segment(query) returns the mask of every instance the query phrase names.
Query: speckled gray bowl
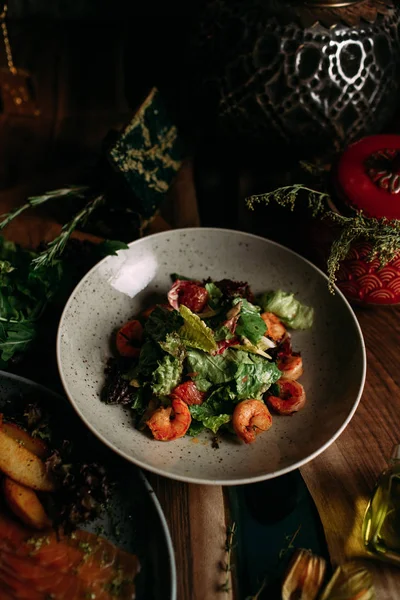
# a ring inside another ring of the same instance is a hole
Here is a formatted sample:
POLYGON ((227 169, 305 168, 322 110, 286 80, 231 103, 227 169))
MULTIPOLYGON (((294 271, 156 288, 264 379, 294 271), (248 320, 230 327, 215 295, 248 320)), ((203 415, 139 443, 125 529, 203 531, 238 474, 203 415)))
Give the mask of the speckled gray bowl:
POLYGON ((103 260, 88 273, 72 293, 60 321, 57 344, 58 365, 65 391, 75 409, 87 426, 107 445, 122 456, 143 468, 171 478, 195 483, 233 485, 249 483, 275 477, 295 469, 323 452, 344 430, 356 410, 364 386, 366 366, 365 348, 361 331, 351 307, 340 292, 329 294, 326 276, 310 263, 291 251, 266 239, 235 231, 206 228, 192 228, 161 233, 133 242, 128 249, 103 260), (104 366, 111 353, 110 342, 113 330, 169 290, 172 271, 194 278, 229 278, 248 281, 255 293, 278 288, 296 293, 301 301, 315 308, 315 323, 311 330, 293 333, 294 348, 302 352, 305 372, 301 380, 306 390, 308 400, 305 408, 292 416, 274 416, 271 429, 258 437, 255 443, 248 445, 234 439, 222 439, 218 449, 212 448, 210 435, 204 433, 195 440, 187 436, 172 442, 159 442, 132 427, 129 413, 121 407, 106 405, 99 400, 104 380, 104 366))

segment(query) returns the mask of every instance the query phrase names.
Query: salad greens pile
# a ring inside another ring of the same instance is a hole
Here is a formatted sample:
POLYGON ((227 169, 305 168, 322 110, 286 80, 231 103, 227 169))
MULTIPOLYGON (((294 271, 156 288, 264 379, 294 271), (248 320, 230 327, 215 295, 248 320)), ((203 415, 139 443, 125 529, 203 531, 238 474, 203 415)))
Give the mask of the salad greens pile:
POLYGON ((126 244, 112 241, 106 241, 97 245, 88 243, 83 246, 81 242, 71 241, 61 257, 49 264, 38 264, 37 259, 42 253, 24 249, 0 236, 0 368, 5 369, 9 367, 11 362, 16 361, 25 354, 37 338, 41 325, 41 316, 49 305, 58 303, 61 309, 76 284, 88 269, 107 254, 115 254, 118 249, 127 248, 126 244), (81 252, 79 261, 70 255, 74 243, 84 249, 84 257, 81 252))
MULTIPOLYGON (((136 426, 143 428, 150 408, 171 405, 170 395, 178 385, 191 380, 203 397, 202 403, 189 405, 192 421, 188 434, 195 435, 206 428, 215 433, 222 427, 228 430, 235 406, 238 402, 249 398, 262 400, 264 394, 282 375, 276 364, 278 346, 268 336, 267 325, 261 317, 263 311, 274 312, 289 328, 302 329, 311 327, 313 320, 313 309, 303 305, 290 294, 280 290, 266 293, 254 299, 247 284, 225 280, 218 282, 209 280, 201 284, 201 290, 207 290, 206 304, 197 314, 188 306, 196 304, 188 300, 185 304, 170 300, 173 296, 168 295, 171 306, 157 305, 143 322, 143 343, 138 359, 122 359, 118 367, 110 366, 108 371, 109 375, 104 392, 104 401, 111 403, 129 403, 136 416, 136 426)), ((183 286, 189 279, 173 275, 174 279, 183 286)))

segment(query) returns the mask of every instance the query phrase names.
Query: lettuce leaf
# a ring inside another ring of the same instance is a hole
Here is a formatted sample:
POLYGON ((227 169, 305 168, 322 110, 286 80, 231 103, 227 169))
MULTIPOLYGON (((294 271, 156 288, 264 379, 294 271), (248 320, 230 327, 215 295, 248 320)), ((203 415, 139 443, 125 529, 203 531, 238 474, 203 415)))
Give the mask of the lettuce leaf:
POLYGON ((233 380, 236 369, 235 363, 229 360, 230 355, 228 350, 224 354, 212 356, 193 348, 188 348, 187 353, 187 366, 188 372, 192 374, 192 378, 200 391, 207 391, 213 385, 226 383, 233 380))
POLYGON ((258 398, 274 383, 281 377, 281 373, 274 363, 267 360, 260 356, 239 350, 228 349, 224 354, 211 356, 194 349, 188 349, 187 365, 192 377, 200 391, 209 391, 212 386, 221 386, 221 384, 231 384, 212 392, 206 402, 201 405, 205 410, 217 402, 218 408, 214 408, 213 415, 221 411, 223 401, 237 402, 246 398, 258 398), (224 397, 220 397, 223 389, 224 397))
POLYGON ((248 339, 252 344, 257 345, 258 341, 266 334, 266 325, 260 315, 260 309, 249 302, 245 299, 241 298, 237 298, 233 301, 233 305, 240 303, 241 305, 240 314, 236 329, 237 334, 248 339))
POLYGON ((202 422, 205 427, 211 430, 215 434, 221 426, 231 421, 232 416, 228 414, 221 414, 219 415, 213 416, 205 418, 202 422))
POLYGON ((152 377, 151 387, 154 393, 158 395, 167 395, 171 393, 173 389, 177 386, 181 378, 183 369, 182 362, 178 359, 168 354, 166 354, 159 363, 152 377))
POLYGON ((280 290, 264 293, 258 300, 259 305, 261 306, 263 311, 271 312, 278 316, 287 326, 293 329, 307 329, 311 327, 313 323, 314 313, 314 309, 303 304, 295 298, 293 293, 288 293, 280 290))
POLYGON ((193 313, 190 309, 183 305, 179 307, 180 314, 183 319, 184 323, 179 330, 179 334, 185 344, 185 345, 208 352, 217 351, 217 346, 212 331, 199 316, 193 313))
POLYGON ((144 330, 145 336, 150 337, 156 342, 165 341, 168 334, 178 331, 184 322, 178 311, 173 310, 169 310, 158 305, 151 313, 146 323, 144 330))
POLYGON ((191 405, 189 408, 193 419, 201 423, 206 428, 216 433, 221 425, 225 424, 231 421, 233 409, 230 399, 234 396, 228 386, 221 386, 214 390, 203 404, 199 405, 191 405))
POLYGON ((247 364, 243 363, 238 366, 235 378, 235 382, 237 397, 240 400, 250 398, 261 398, 262 394, 274 383, 281 377, 281 373, 275 364, 262 359, 262 362, 257 362, 254 364, 247 364))
POLYGON ((188 436, 195 437, 201 433, 205 428, 202 422, 198 421, 192 420, 189 430, 187 432, 188 436))
POLYGON ((159 342, 160 347, 166 352, 173 356, 177 358, 182 362, 186 356, 186 348, 179 335, 175 332, 167 334, 165 342, 159 342))

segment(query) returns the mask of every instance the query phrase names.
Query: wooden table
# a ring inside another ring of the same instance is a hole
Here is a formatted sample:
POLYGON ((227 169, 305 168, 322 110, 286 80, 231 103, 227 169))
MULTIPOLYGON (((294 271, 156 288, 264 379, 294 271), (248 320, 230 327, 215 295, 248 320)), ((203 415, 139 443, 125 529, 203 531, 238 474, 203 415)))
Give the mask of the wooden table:
MULTIPOLYGON (((400 338, 400 308, 356 309, 367 347, 368 369, 365 390, 357 413, 343 434, 328 450, 300 470, 317 506, 324 527, 331 558, 334 564, 358 557, 364 558, 360 542, 360 526, 367 499, 377 477, 385 465, 385 459, 390 453, 393 444, 400 441, 400 371, 398 367, 398 349, 400 338)), ((232 593, 222 594, 216 590, 225 578, 218 565, 223 560, 226 531, 226 514, 223 489, 217 486, 211 487, 180 483, 150 474, 150 480, 160 500, 168 520, 175 549, 178 577, 178 600, 211 600, 215 598, 232 599, 232 593)), ((7 230, 7 237, 26 245, 33 246, 43 239, 50 240, 61 228, 49 217, 30 214, 20 219, 7 230)), ((190 169, 183 172, 175 188, 173 200, 168 213, 173 226, 198 225, 198 219, 193 191, 187 181, 191 179, 190 169)), ((368 564, 374 574, 378 600, 395 600, 400 597, 400 570, 370 560, 368 564)), ((19 204, 34 187, 25 186, 16 192, 0 194, 0 214, 19 204)), ((169 228, 170 224, 160 217, 152 223, 152 232, 169 228)), ((54 175, 54 185, 66 180, 65 174, 54 175)))

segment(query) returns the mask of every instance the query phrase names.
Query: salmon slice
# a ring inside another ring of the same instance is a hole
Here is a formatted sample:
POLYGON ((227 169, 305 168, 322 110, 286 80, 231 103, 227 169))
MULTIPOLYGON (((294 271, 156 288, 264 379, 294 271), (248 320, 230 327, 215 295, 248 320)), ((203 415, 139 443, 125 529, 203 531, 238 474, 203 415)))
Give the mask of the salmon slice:
POLYGON ((71 535, 61 535, 59 540, 52 530, 37 532, 32 531, 0 512, 0 600, 67 600, 86 600, 91 597, 100 600, 133 600, 135 596, 135 577, 141 568, 137 557, 121 550, 105 539, 85 531, 78 530, 71 535))

